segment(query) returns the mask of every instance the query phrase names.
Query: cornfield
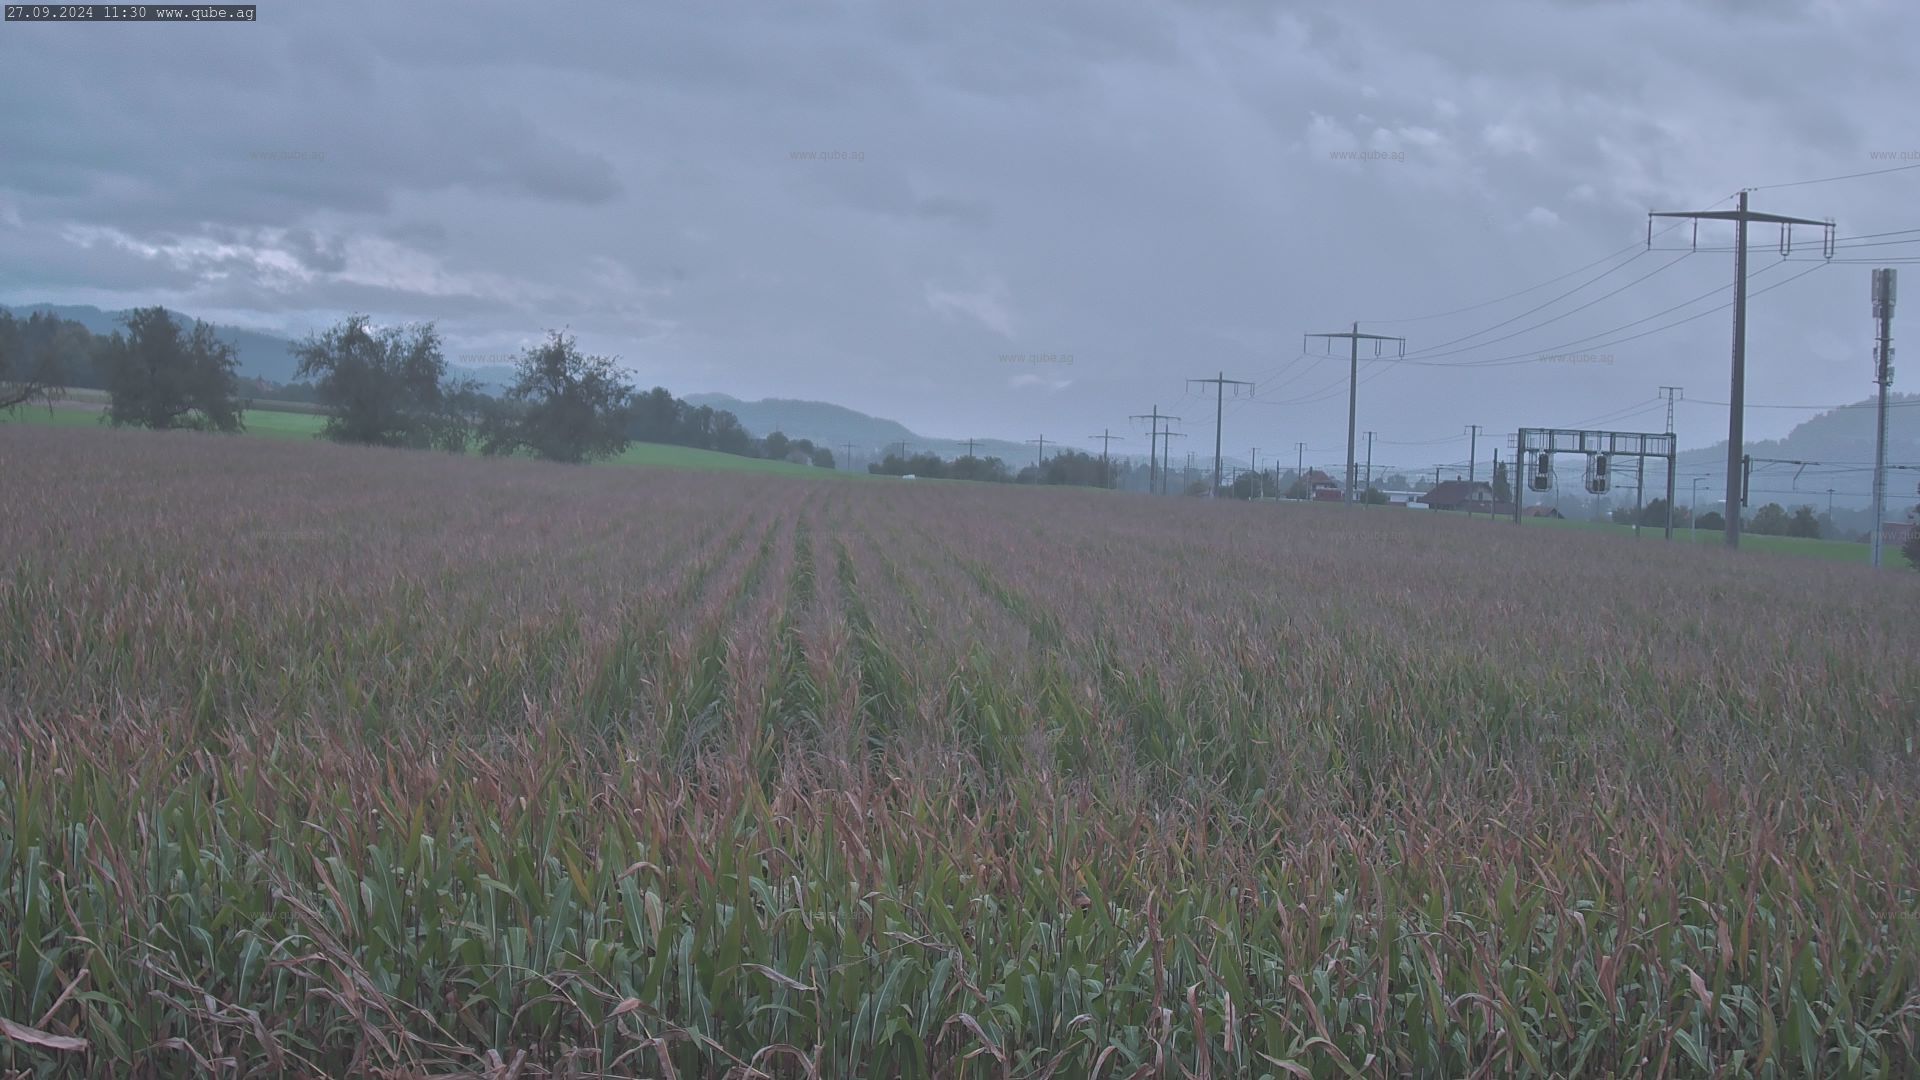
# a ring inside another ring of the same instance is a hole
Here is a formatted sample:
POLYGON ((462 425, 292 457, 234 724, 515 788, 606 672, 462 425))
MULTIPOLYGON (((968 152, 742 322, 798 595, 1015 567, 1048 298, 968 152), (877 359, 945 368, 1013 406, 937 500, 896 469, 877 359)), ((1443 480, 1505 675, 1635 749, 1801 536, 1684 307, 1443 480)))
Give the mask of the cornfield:
POLYGON ((1231 504, 1066 491, 600 468, 210 437, 12 426, 0 441, 0 1074, 152 1076, 1910 1076, 1920 1072, 1920 580, 1851 567, 1643 544, 1402 511, 1231 504))

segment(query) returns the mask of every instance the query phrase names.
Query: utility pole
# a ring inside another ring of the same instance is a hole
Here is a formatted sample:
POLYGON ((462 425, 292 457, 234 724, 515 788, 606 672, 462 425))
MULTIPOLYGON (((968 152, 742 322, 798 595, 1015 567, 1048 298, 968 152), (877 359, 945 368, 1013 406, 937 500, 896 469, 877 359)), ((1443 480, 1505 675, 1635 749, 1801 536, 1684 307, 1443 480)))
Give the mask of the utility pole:
POLYGON ((1209 493, 1209 498, 1216 497, 1221 484, 1221 445, 1225 386, 1229 385, 1255 387, 1255 383, 1243 380, 1230 380, 1225 378, 1223 370, 1216 377, 1208 378, 1188 379, 1189 385, 1195 383, 1216 385, 1217 396, 1216 409, 1216 446, 1215 450, 1212 489, 1209 493))
POLYGON ((1748 225, 1753 222, 1775 223, 1782 226, 1782 254, 1790 249, 1791 226, 1795 224, 1819 226, 1825 230, 1823 253, 1829 259, 1833 253, 1834 223, 1751 211, 1748 207, 1748 190, 1738 192, 1738 209, 1730 211, 1656 212, 1649 215, 1648 244, 1651 248, 1653 217, 1691 218, 1695 220, 1696 245, 1698 220, 1730 220, 1736 223, 1734 303, 1727 471, 1727 512, 1724 544, 1731 549, 1738 549, 1740 533, 1739 498, 1742 460, 1745 386, 1748 225))
POLYGON ((1089 436, 1089 440, 1097 439, 1102 440, 1103 446, 1102 462, 1103 486, 1112 487, 1112 478, 1108 448, 1110 442, 1116 439, 1124 441, 1123 437, 1111 435, 1110 430, 1103 428, 1103 433, 1099 435, 1089 436))
POLYGON ((1481 429, 1481 425, 1475 424, 1468 425, 1470 436, 1470 447, 1468 480, 1471 484, 1476 479, 1477 454, 1477 435, 1481 429))
POLYGON ((1029 444, 1038 444, 1037 467, 1044 464, 1044 447, 1046 441, 1044 435, 1035 440, 1025 440, 1029 444))
POLYGON ((1698 487, 1704 477, 1693 477, 1690 481, 1691 488, 1690 501, 1690 540, 1697 539, 1697 526, 1699 515, 1697 508, 1697 497, 1698 487))
POLYGON ((1155 493, 1158 489, 1157 482, 1160 477, 1158 450, 1160 445, 1159 440, 1168 433, 1162 429, 1162 421, 1177 420, 1181 418, 1159 414, 1156 404, 1150 414, 1134 414, 1128 418, 1133 420, 1150 419, 1150 439, 1149 462, 1150 467, 1149 486, 1149 494, 1155 493))
POLYGON ((1254 498, 1259 499, 1264 495, 1264 481, 1257 467, 1257 457, 1259 450, 1257 446, 1252 448, 1250 455, 1249 472, 1255 479, 1255 483, 1260 486, 1255 492, 1254 498))
MULTIPOLYGON (((1185 433, 1177 433, 1170 430, 1162 430, 1162 461, 1161 474, 1162 494, 1170 494, 1170 439, 1176 437, 1186 437, 1185 433)), ((1191 464, 1191 454, 1189 454, 1189 468, 1191 464)))
POLYGON ((1879 321, 1876 375, 1875 380, 1879 386, 1877 413, 1878 417, 1872 499, 1872 564, 1876 569, 1882 566, 1888 405, 1888 389, 1892 380, 1891 322, 1896 298, 1897 273, 1894 269, 1886 268, 1872 271, 1874 314, 1879 321))
POLYGON ((1375 431, 1370 430, 1366 432, 1367 440, 1366 473, 1367 471, 1366 487, 1369 492, 1372 488, 1373 484, 1372 453, 1375 431))
POLYGON ((844 455, 844 460, 848 471, 853 471, 852 445, 849 441, 842 444, 844 455))
POLYGON ((967 457, 971 458, 975 456, 975 450, 978 440, 971 438, 965 441, 967 448, 967 457))
POLYGON ((1355 446, 1357 408, 1357 380, 1358 344, 1361 339, 1374 340, 1378 357, 1381 341, 1394 341, 1399 343, 1401 357, 1405 354, 1405 338, 1359 333, 1357 320, 1350 331, 1333 333, 1315 333, 1306 336, 1326 339, 1347 338, 1351 343, 1350 358, 1349 403, 1347 433, 1347 451, 1344 502, 1350 506, 1353 497, 1352 492, 1356 469, 1355 446))

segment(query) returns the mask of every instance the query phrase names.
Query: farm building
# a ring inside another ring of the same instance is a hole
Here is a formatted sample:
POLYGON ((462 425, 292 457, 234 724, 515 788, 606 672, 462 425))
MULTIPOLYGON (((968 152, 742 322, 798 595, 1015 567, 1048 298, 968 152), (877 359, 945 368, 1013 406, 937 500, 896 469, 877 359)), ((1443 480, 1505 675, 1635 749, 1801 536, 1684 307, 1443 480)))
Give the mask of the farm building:
POLYGON ((1494 499, 1491 483, 1479 481, 1452 480, 1439 483, 1427 492, 1424 500, 1429 507, 1438 510, 1463 510, 1471 512, 1493 512, 1497 505, 1494 499))
POLYGON ((1920 523, 1912 522, 1883 522, 1881 537, 1883 549, 1897 550, 1904 546, 1908 540, 1920 527, 1920 523))
POLYGON ((1308 470, 1301 478, 1308 488, 1312 499, 1319 501, 1340 501, 1344 498, 1340 482, 1322 470, 1308 470))
POLYGON ((1523 509, 1523 516, 1531 518, 1561 519, 1565 516, 1553 506, 1531 506, 1523 509))

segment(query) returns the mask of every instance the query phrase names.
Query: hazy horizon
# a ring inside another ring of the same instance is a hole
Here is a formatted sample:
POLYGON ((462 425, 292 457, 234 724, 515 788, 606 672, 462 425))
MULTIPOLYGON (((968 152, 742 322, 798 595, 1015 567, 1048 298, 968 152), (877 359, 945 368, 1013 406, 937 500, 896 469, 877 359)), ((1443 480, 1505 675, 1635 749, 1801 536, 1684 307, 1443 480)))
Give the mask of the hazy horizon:
MULTIPOLYGON (((1889 1, 1806 4, 1500 3, 1447 12, 1411 4, 1271 13, 1253 4, 970 6, 962 13, 847 3, 826 16, 756 6, 725 21, 671 8, 610 9, 579 18, 480 9, 264 8, 257 24, 185 28, 7 23, 0 33, 0 92, 35 105, 0 118, 0 301, 125 307, 159 302, 215 321, 297 337, 353 311, 439 324, 451 359, 506 354, 556 327, 675 393, 829 401, 939 436, 1010 439, 1111 429, 1146 439, 1128 417, 1154 407, 1183 416, 1189 445, 1213 444, 1213 400, 1184 380, 1219 373, 1259 384, 1253 398, 1227 404, 1224 440, 1232 451, 1344 451, 1346 356, 1302 355, 1302 334, 1348 328, 1407 336, 1410 363, 1363 363, 1359 421, 1405 466, 1466 451, 1465 424, 1661 426, 1660 384, 1686 387, 1675 421, 1686 446, 1725 438, 1729 338, 1730 224, 1676 227, 1645 253, 1648 210, 1705 209, 1750 186, 1755 209, 1837 221, 1843 257, 1896 265, 1919 224, 1903 206, 1920 170, 1770 189, 1920 162, 1920 138, 1898 112, 1917 79, 1887 43, 1920 34, 1920 13, 1889 1)), ((1775 229, 1755 227, 1747 400, 1755 405, 1857 402, 1871 390, 1867 262, 1819 263, 1819 229, 1796 230, 1793 265, 1779 264, 1775 229)), ((1754 408, 1747 439, 1780 437, 1813 411, 1754 408)))

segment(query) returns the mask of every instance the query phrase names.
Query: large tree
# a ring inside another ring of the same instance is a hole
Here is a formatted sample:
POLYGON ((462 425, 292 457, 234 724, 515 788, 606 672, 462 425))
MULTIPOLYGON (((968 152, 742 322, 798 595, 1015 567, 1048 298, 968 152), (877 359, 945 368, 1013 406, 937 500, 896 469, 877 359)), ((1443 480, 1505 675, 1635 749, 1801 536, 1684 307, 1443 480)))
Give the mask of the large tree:
POLYGON ((61 351, 36 340, 37 314, 26 321, 16 321, 10 312, 0 310, 0 411, 7 411, 38 401, 50 401, 61 395, 66 371, 61 351))
POLYGON ((1012 478, 1012 474, 1004 461, 997 457, 980 458, 975 456, 963 456, 954 460, 949 468, 948 473, 952 478, 987 482, 1009 482, 1012 478))
POLYGON ((1779 503, 1769 503, 1757 509, 1748 527, 1748 531, 1757 535, 1785 535, 1791 517, 1779 503))
POLYGON ((434 425, 434 448, 460 453, 476 446, 484 447, 495 431, 510 426, 510 413, 505 402, 484 392, 477 380, 466 378, 446 381, 442 388, 442 405, 434 425))
POLYGON ((679 433, 683 408, 683 403, 664 388, 655 386, 652 390, 636 396, 632 403, 629 430, 634 441, 654 443, 673 443, 679 433))
POLYGON ((734 414, 725 410, 715 410, 712 419, 709 442, 706 448, 725 453, 744 456, 750 455, 753 448, 753 437, 739 422, 734 414))
POLYGON ((630 405, 635 389, 622 377, 612 358, 581 355, 571 335, 553 331, 545 344, 527 348, 516 364, 516 380, 506 397, 512 411, 484 440, 483 449, 490 453, 525 451, 547 460, 578 464, 613 456, 624 450, 629 442, 630 405))
POLYGON ((1243 471, 1236 475, 1230 486, 1233 497, 1239 499, 1251 499, 1262 498, 1267 495, 1269 476, 1264 473, 1253 471, 1243 471))
MULTIPOLYGON (((1640 512, 1639 524, 1644 527, 1664 527, 1667 519, 1667 503, 1663 497, 1655 497, 1647 502, 1640 512)), ((1686 527, 1689 521, 1690 508, 1675 506, 1673 513, 1673 521, 1676 527, 1686 527)))
POLYGON ((1811 506, 1802 506, 1796 510, 1786 527, 1786 535, 1817 540, 1821 535, 1820 523, 1811 506))
POLYGON ((433 323, 375 329, 366 315, 353 315, 321 334, 311 335, 291 349, 299 361, 298 378, 315 380, 317 396, 329 413, 321 436, 339 442, 417 448, 464 445, 466 427, 456 417, 445 381, 447 367, 433 323))
POLYGON ((232 345, 217 339, 211 326, 197 319, 186 332, 165 308, 159 306, 134 310, 124 317, 125 335, 115 332, 105 351, 107 386, 111 398, 107 417, 115 426, 142 426, 155 429, 180 428, 234 432, 242 428, 242 404, 238 396, 237 359, 232 345))

